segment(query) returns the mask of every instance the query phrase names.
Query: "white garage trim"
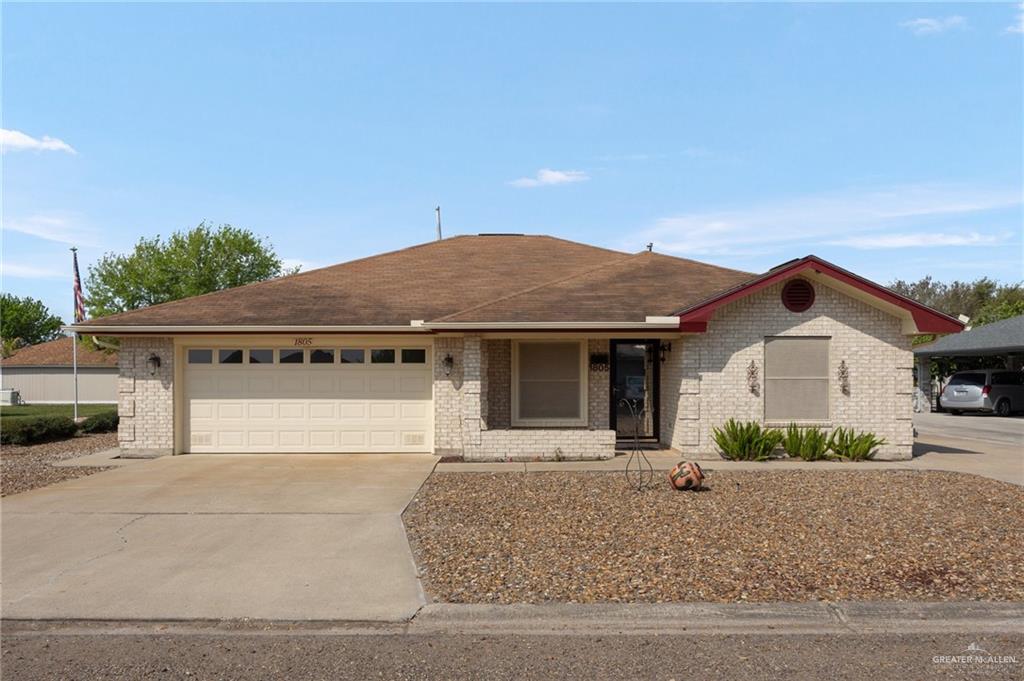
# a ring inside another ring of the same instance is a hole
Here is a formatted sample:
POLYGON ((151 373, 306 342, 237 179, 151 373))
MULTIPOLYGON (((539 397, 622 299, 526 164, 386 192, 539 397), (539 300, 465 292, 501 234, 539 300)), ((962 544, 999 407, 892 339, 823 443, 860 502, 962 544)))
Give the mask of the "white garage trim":
POLYGON ((214 342, 191 341, 179 344, 178 356, 181 369, 181 451, 196 453, 433 452, 433 426, 432 343, 377 338, 365 343, 352 339, 237 339, 221 337, 214 342))

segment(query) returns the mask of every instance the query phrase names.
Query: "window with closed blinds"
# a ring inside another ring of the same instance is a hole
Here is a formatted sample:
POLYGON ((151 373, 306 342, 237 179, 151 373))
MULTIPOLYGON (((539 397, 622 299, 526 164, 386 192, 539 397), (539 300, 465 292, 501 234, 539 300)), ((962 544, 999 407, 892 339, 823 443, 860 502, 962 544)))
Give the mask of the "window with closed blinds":
POLYGON ((829 337, 767 337, 765 341, 765 420, 770 421, 823 421, 829 419, 829 337))
POLYGON ((524 342, 516 342, 514 360, 514 422, 523 425, 578 425, 585 422, 585 376, 584 365, 585 355, 582 344, 576 341, 556 342, 524 342))

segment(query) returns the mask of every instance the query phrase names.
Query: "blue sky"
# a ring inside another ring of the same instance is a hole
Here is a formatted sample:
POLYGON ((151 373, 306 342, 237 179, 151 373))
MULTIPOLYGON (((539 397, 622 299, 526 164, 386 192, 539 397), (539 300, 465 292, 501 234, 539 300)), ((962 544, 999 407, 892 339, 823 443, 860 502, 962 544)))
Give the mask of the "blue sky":
POLYGON ((446 234, 489 232, 545 233, 633 252, 653 240, 656 250, 757 272, 810 251, 883 283, 896 277, 1022 279, 1023 7, 1019 4, 749 5, 14 5, 2 6, 3 106, 3 291, 39 297, 67 320, 71 313, 69 245, 79 245, 83 271, 106 251, 127 251, 136 240, 209 221, 243 226, 269 238, 281 256, 308 269, 433 239, 435 205, 442 204, 446 234))

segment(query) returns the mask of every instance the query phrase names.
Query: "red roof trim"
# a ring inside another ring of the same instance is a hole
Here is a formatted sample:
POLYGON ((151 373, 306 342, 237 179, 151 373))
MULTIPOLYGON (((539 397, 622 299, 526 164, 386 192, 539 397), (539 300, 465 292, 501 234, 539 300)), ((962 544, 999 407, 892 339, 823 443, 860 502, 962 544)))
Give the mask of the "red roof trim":
POLYGON ((686 326, 701 322, 706 324, 717 309, 734 301, 752 294, 769 286, 804 271, 811 270, 824 274, 910 312, 919 333, 955 333, 963 330, 964 324, 958 320, 910 299, 812 255, 765 274, 759 278, 679 312, 681 330, 697 330, 686 326))

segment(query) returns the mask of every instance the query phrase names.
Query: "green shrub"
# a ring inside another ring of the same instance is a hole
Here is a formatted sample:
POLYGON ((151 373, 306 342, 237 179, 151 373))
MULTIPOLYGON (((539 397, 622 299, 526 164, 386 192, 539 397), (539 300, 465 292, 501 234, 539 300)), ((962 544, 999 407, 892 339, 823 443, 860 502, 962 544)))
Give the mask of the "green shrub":
POLYGON ((782 444, 784 448, 791 456, 795 456, 807 461, 817 461, 833 458, 829 451, 829 438, 821 428, 812 428, 802 429, 792 423, 787 428, 782 444))
POLYGON ((783 438, 783 433, 776 429, 762 429, 761 425, 755 422, 740 423, 730 418, 721 429, 713 427, 713 438, 723 457, 733 460, 762 461, 768 459, 770 455, 779 445, 783 438))
POLYGON ((40 417, 29 417, 5 420, 0 428, 0 443, 14 445, 24 445, 68 438, 74 436, 77 431, 77 426, 71 418, 60 416, 42 416, 40 417))
POLYGON ((110 410, 87 417, 80 425, 81 431, 85 433, 103 433, 116 431, 118 426, 119 418, 116 410, 110 410))
POLYGON ((874 433, 866 432, 855 433, 852 428, 839 427, 834 430, 828 440, 828 447, 837 457, 851 461, 859 461, 873 459, 876 448, 886 443, 885 439, 876 437, 874 433))

